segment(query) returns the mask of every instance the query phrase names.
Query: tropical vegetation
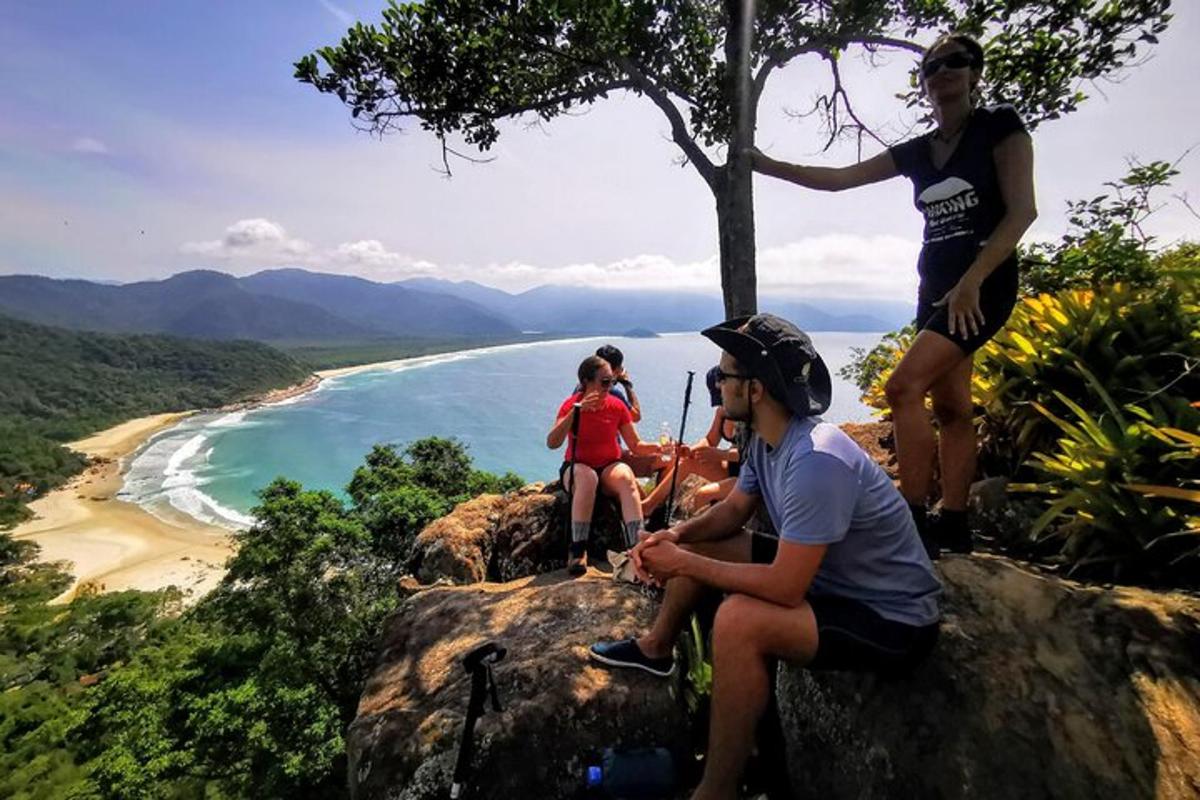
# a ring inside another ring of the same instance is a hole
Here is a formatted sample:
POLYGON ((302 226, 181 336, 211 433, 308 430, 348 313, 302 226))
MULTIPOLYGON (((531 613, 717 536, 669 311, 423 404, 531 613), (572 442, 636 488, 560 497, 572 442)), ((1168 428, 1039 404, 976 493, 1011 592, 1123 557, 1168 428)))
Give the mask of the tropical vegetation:
POLYGON ((385 444, 374 448, 347 488, 348 500, 280 478, 260 492, 253 528, 237 534, 237 549, 219 586, 190 609, 183 609, 177 592, 85 594, 67 605, 48 604, 71 580, 56 566, 35 563, 33 548, 0 535, 0 553, 7 553, 0 574, 0 709, 0 795, 17 798, 338 798, 346 793, 344 733, 354 714, 384 619, 397 605, 396 580, 404 572, 416 533, 470 492, 514 490, 522 482, 514 475, 498 477, 474 469, 463 445, 453 440, 426 438, 401 451, 385 444))

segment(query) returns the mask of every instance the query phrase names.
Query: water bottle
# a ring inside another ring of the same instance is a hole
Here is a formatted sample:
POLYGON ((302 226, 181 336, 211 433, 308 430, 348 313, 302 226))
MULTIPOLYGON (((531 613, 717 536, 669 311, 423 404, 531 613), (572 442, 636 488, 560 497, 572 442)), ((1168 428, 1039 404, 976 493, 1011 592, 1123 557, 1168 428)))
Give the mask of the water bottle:
POLYGON ((601 797, 610 800, 659 800, 670 797, 676 790, 676 777, 672 756, 667 749, 660 747, 620 749, 609 748, 604 751, 600 765, 589 766, 587 772, 587 786, 590 797, 601 797))
POLYGON ((674 450, 669 423, 663 422, 660 428, 659 443, 662 448, 661 459, 667 462, 672 460, 674 454, 674 450))

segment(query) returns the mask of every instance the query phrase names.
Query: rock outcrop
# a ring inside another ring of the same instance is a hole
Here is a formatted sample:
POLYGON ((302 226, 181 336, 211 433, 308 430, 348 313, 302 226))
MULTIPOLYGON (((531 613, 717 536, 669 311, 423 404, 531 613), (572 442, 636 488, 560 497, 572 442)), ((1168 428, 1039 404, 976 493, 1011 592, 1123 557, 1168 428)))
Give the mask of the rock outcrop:
MULTIPOLYGON (((1086 586, 1025 568, 1004 557, 948 556, 937 565, 946 589, 942 637, 933 655, 910 676, 888 680, 865 674, 815 673, 784 665, 776 689, 788 745, 788 773, 797 796, 835 798, 967 798, 986 800, 1111 797, 1179 800, 1200 798, 1200 600, 1181 594, 1086 586)), ((506 709, 479 722, 470 798, 573 797, 588 764, 605 746, 658 744, 686 750, 692 741, 687 719, 663 682, 638 672, 601 670, 587 662, 588 643, 632 634, 647 627, 658 605, 642 591, 592 572, 576 582, 564 578, 566 500, 556 485, 535 484, 511 495, 478 497, 424 529, 416 543, 409 597, 388 623, 378 667, 369 680, 348 738, 351 784, 356 799, 417 800, 445 796, 466 709, 469 681, 458 660, 469 649, 492 638, 507 646, 509 655, 496 671, 506 709)), ((602 500, 593 527, 592 558, 621 547, 622 533, 615 505, 602 500)), ((1007 496, 998 483, 975 487, 976 512, 995 510, 997 527, 1005 527, 1007 496)), ((885 427, 863 426, 856 439, 878 442, 889 434, 885 427)), ((700 481, 680 488, 681 504, 700 481)))
MULTIPOLYGON (((485 581, 509 581, 562 568, 567 558, 567 496, 558 482, 548 484, 534 483, 508 495, 483 495, 459 505, 449 515, 433 522, 418 535, 409 567, 423 585, 442 580, 460 585, 485 581)), ((625 550, 620 509, 612 498, 601 496, 597 501, 589 547, 589 557, 594 562, 602 561, 607 550, 625 550)), ((677 492, 677 518, 682 518, 690 497, 705 482, 695 475, 680 483, 677 492)))
POLYGON ((689 726, 664 680, 634 671, 611 672, 589 663, 585 648, 593 641, 635 634, 650 622, 656 604, 636 588, 600 577, 594 572, 573 582, 563 571, 508 583, 424 589, 407 599, 386 626, 379 664, 369 680, 347 737, 352 797, 362 800, 442 800, 449 786, 469 694, 469 680, 459 660, 465 652, 490 639, 508 648, 508 655, 494 670, 504 711, 485 713, 476 727, 477 749, 467 790, 472 800, 573 797, 583 784, 587 765, 606 747, 624 744, 686 746, 689 726))
POLYGON ((1176 800, 1200 797, 1200 602, 1182 595, 1085 586, 1032 572, 999 557, 946 557, 938 565, 946 588, 943 633, 933 656, 909 678, 893 680, 843 673, 815 673, 790 667, 781 669, 778 691, 788 741, 791 782, 808 796, 827 798, 943 798, 1002 799, 1119 797, 1176 800))

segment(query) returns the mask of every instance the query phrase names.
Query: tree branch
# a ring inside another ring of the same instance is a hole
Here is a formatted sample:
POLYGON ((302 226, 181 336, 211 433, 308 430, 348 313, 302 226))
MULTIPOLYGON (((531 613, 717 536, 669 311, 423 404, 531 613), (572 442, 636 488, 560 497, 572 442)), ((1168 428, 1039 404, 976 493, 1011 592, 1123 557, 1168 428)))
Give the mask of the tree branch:
POLYGON ((681 148, 705 181, 715 192, 716 188, 716 167, 691 136, 683 116, 664 91, 649 78, 632 59, 626 56, 618 56, 617 63, 636 84, 636 88, 645 93, 660 109, 668 119, 671 125, 673 141, 681 148))
POLYGON ((478 164, 489 163, 495 160, 495 157, 479 158, 473 157, 457 151, 449 146, 446 141, 445 136, 439 134, 438 138, 441 148, 441 155, 443 167, 441 170, 434 169, 447 178, 451 178, 452 174, 449 163, 448 157, 452 155, 468 162, 478 164))
MULTIPOLYGON (((559 94, 539 101, 492 109, 470 107, 447 110, 455 114, 474 114, 491 121, 530 112, 536 112, 580 100, 584 100, 616 90, 642 88, 636 80, 612 81, 602 86, 559 94)), ((378 111, 372 113, 371 118, 389 120, 394 117, 413 116, 421 119, 425 112, 425 108, 408 106, 394 111, 378 111)))
POLYGON ((796 57, 811 52, 821 51, 826 46, 822 43, 814 42, 809 42, 802 45, 783 50, 776 50, 768 56, 753 79, 753 87, 752 104, 757 105, 770 73, 775 69, 786 64, 796 57))
MULTIPOLYGON (((854 122, 858 130, 858 159, 862 159, 862 138, 863 132, 886 148, 887 144, 858 117, 852 106, 849 96, 842 83, 837 59, 830 53, 826 53, 825 57, 829 62, 834 82, 834 88, 832 94, 833 108, 835 112, 839 95, 847 113, 854 122)), ((832 135, 838 134, 836 128, 832 135)))
POLYGON ((848 40, 852 43, 857 43, 869 48, 874 47, 887 47, 904 50, 920 55, 924 54, 925 48, 915 42, 911 42, 906 40, 883 36, 861 36, 848 40))

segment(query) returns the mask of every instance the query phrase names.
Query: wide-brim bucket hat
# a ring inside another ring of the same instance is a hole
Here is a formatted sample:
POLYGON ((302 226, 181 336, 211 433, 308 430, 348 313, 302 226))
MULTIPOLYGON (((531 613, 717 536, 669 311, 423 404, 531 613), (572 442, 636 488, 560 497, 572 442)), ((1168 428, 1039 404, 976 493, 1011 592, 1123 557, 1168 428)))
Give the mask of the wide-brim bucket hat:
POLYGON ((732 356, 752 376, 762 381, 769 392, 795 414, 802 417, 822 414, 829 408, 832 398, 832 386, 830 374, 823 360, 817 352, 809 336, 792 323, 777 316, 765 313, 729 319, 700 333, 732 356))

